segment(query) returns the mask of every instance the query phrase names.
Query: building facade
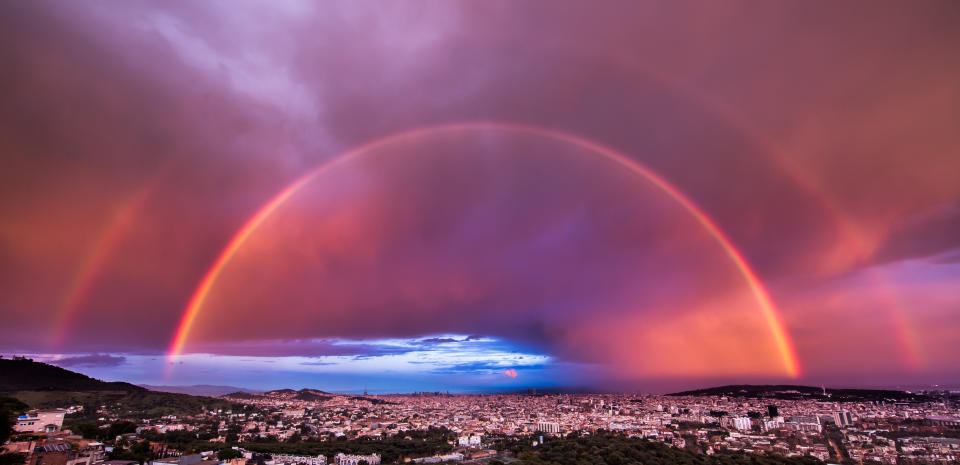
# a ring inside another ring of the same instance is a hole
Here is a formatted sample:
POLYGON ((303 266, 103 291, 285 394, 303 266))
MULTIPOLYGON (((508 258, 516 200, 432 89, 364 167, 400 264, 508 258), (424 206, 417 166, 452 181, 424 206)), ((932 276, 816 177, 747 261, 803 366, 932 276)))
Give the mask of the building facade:
POLYGON ((44 433, 59 431, 61 429, 66 411, 62 409, 51 409, 47 410, 32 410, 27 412, 23 415, 18 416, 14 429, 17 432, 44 433))
POLYGON ((380 456, 376 454, 366 455, 349 455, 341 453, 335 456, 335 463, 338 465, 360 465, 361 460, 362 461, 369 465, 378 465, 382 462, 380 456))

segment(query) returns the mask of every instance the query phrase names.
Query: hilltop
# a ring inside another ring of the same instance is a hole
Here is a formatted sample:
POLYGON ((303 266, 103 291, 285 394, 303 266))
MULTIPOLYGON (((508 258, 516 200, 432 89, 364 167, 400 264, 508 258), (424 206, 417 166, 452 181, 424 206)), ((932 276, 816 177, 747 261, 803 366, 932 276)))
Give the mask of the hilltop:
POLYGON ((231 409, 237 405, 222 399, 153 391, 125 382, 106 382, 56 366, 27 359, 0 359, 0 395, 12 397, 34 408, 51 408, 84 405, 84 415, 93 415, 100 405, 111 405, 118 416, 125 417, 149 418, 167 415, 186 415, 198 413, 204 409, 231 409))
POLYGON ((248 389, 234 386, 214 385, 202 384, 178 386, 179 385, 155 385, 139 384, 137 385, 152 391, 185 394, 200 396, 217 397, 236 392, 247 393, 258 392, 248 389))
POLYGON ((261 393, 253 393, 241 391, 225 394, 220 398, 236 401, 266 400, 271 401, 288 401, 323 402, 334 399, 347 399, 365 401, 375 404, 389 404, 393 403, 379 398, 332 393, 315 389, 304 388, 299 390, 287 389, 281 389, 269 391, 261 393))
POLYGON ((291 389, 281 389, 258 393, 239 391, 226 394, 220 397, 227 399, 248 400, 262 399, 264 400, 322 402, 333 398, 337 395, 320 390, 304 388, 298 391, 291 389))
POLYGON ((52 365, 33 361, 28 359, 0 359, 0 392, 29 391, 118 391, 133 392, 146 391, 146 389, 126 382, 106 382, 96 379, 52 365))
POLYGON ((898 402, 920 402, 929 400, 926 396, 895 390, 857 389, 840 389, 795 385, 729 385, 667 394, 671 396, 716 396, 755 398, 765 398, 787 400, 814 400, 844 402, 866 402, 875 401, 898 402))

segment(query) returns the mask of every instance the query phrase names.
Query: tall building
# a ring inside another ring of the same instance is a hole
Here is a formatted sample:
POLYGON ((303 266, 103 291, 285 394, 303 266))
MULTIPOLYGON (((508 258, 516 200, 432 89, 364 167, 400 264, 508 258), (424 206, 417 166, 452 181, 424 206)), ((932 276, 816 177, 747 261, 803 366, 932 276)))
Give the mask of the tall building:
POLYGON ((841 410, 834 412, 834 420, 838 427, 844 427, 852 425, 853 422, 852 415, 849 411, 845 410, 841 410))
POLYGON ((778 406, 774 405, 768 405, 768 415, 770 418, 774 418, 779 416, 778 406))
POLYGON ((778 416, 771 419, 764 421, 762 425, 764 432, 778 430, 784 427, 784 421, 783 417, 778 416))
POLYGON ((732 419, 733 425, 737 430, 750 430, 752 427, 752 420, 748 417, 736 417, 732 419))

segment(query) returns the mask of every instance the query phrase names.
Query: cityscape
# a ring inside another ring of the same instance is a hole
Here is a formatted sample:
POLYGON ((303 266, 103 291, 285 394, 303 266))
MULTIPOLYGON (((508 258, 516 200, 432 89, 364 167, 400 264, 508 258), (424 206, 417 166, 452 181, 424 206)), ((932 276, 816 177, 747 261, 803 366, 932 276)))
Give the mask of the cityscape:
POLYGON ((915 465, 960 463, 960 2, 953 0, 842 2, 777 1, 381 0, 0 1, 0 465, 369 465, 413 463, 496 465, 915 465))
MULTIPOLYGON (((138 461, 157 465, 232 464, 262 463, 267 464, 346 465, 390 463, 526 463, 538 448, 585 436, 652 442, 690 454, 733 459, 751 454, 835 463, 950 463, 960 460, 960 391, 939 389, 915 392, 889 390, 833 389, 785 385, 757 386, 739 385, 661 395, 548 393, 534 389, 513 393, 469 395, 433 392, 381 395, 336 394, 310 389, 284 389, 258 393, 239 391, 201 400, 199 408, 180 407, 175 415, 153 410, 124 408, 124 400, 95 407, 78 403, 64 408, 28 410, 17 418, 13 430, 20 435, 5 446, 9 452, 27 454, 31 463, 131 465, 138 461)), ((32 372, 43 378, 61 369, 20 357, 2 362, 10 372, 32 372)), ((62 375, 66 383, 103 383, 73 373, 62 375)), ((588 459, 610 462, 610 457, 595 456, 588 459)), ((573 464, 582 457, 564 457, 573 464)))

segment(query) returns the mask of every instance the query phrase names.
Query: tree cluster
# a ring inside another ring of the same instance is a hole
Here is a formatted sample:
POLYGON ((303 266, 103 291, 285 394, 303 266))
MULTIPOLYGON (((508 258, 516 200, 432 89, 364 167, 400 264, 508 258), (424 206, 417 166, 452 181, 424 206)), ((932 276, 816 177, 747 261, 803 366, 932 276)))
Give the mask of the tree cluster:
POLYGON ((609 432, 601 432, 588 436, 572 435, 566 438, 547 438, 542 445, 532 446, 532 441, 519 440, 506 447, 516 453, 520 460, 518 464, 529 465, 624 465, 641 463, 645 465, 822 465, 824 463, 812 457, 789 458, 775 455, 765 455, 721 452, 715 455, 706 455, 670 447, 660 443, 609 432))

